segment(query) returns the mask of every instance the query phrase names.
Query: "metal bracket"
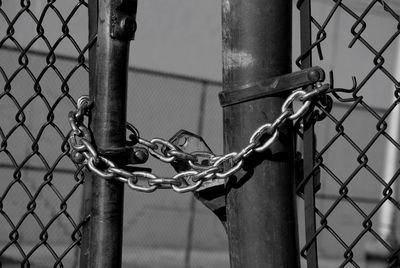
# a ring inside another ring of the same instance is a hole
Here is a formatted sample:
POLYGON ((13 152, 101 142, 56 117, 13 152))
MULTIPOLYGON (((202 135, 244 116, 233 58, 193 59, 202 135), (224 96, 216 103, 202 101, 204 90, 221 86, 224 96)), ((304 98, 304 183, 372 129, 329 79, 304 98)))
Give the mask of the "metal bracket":
POLYGON ((271 96, 275 96, 292 91, 296 89, 324 81, 325 77, 325 71, 320 67, 316 66, 314 67, 284 75, 271 78, 261 81, 244 85, 230 90, 225 90, 219 93, 220 104, 223 107, 234 105, 241 103, 271 96))
POLYGON ((137 0, 120 0, 118 1, 112 1, 113 5, 114 5, 111 9, 111 20, 110 24, 111 30, 110 37, 116 39, 126 41, 133 40, 134 38, 137 27, 136 20, 137 4, 137 0))
MULTIPOLYGON (((297 152, 295 158, 295 174, 296 192, 300 194, 304 194, 304 187, 307 182, 308 181, 304 179, 304 160, 302 157, 301 153, 297 152)), ((317 168, 314 172, 312 178, 314 181, 314 186, 315 184, 314 190, 314 194, 315 194, 321 189, 320 168, 317 168)))
POLYGON ((135 146, 131 147, 112 148, 104 149, 98 148, 98 153, 102 156, 112 161, 117 163, 119 166, 134 165, 141 164, 145 163, 148 159, 149 155, 148 151, 144 148, 135 146))

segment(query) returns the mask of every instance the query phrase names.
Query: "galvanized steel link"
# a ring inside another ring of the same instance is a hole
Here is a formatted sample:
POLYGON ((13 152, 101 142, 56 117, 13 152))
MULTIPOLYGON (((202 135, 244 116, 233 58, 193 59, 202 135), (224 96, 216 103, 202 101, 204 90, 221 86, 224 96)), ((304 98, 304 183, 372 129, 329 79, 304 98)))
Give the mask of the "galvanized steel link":
POLYGON ((279 135, 278 129, 288 120, 297 120, 307 112, 311 104, 311 99, 326 92, 328 87, 319 85, 313 91, 309 92, 298 90, 289 95, 281 107, 281 114, 271 123, 266 123, 255 130, 249 140, 249 144, 239 152, 232 152, 225 155, 219 156, 206 152, 197 152, 189 154, 178 150, 173 144, 166 140, 159 138, 154 138, 149 141, 140 137, 139 131, 129 122, 127 128, 133 133, 130 137, 132 142, 144 146, 152 156, 166 163, 170 163, 177 160, 187 161, 192 170, 181 172, 172 177, 161 177, 152 173, 141 171, 135 171, 131 172, 117 166, 114 162, 98 154, 91 140, 90 131, 84 124, 84 116, 88 114, 90 104, 87 95, 79 98, 76 111, 69 113, 69 122, 72 129, 68 141, 71 147, 71 158, 79 164, 86 165, 88 169, 104 179, 115 179, 126 184, 133 190, 149 193, 159 189, 171 189, 179 193, 196 191, 204 181, 211 180, 215 178, 226 178, 238 172, 242 167, 246 158, 255 152, 262 152, 268 149, 277 139, 279 135), (297 100, 303 104, 295 111, 292 104, 297 100), (230 166, 225 171, 225 166, 230 166))

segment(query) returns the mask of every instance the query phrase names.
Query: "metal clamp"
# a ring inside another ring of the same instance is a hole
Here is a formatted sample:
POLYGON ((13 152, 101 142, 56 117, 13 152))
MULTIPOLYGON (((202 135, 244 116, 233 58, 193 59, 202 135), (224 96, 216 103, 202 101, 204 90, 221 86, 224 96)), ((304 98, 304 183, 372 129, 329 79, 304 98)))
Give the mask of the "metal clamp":
POLYGON ((136 20, 137 4, 137 0, 119 0, 111 10, 111 23, 110 21, 111 31, 110 36, 115 39, 126 41, 133 40, 134 38, 137 27, 136 20))
POLYGON ((219 93, 219 98, 221 106, 224 107, 229 106, 262 98, 279 95, 285 93, 289 93, 296 89, 324 81, 325 77, 325 71, 320 67, 317 66, 310 68, 284 75, 245 85, 229 90, 225 90, 219 93))

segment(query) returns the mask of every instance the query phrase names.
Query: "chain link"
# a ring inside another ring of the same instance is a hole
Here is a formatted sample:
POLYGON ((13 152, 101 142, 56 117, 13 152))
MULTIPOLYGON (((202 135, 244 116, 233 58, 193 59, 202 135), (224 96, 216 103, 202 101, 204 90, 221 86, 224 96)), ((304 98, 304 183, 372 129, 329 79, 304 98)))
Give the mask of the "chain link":
POLYGON ((154 157, 165 163, 170 163, 178 160, 187 162, 192 170, 181 172, 172 177, 161 177, 150 172, 138 171, 131 172, 118 167, 114 162, 98 154, 96 149, 91 140, 90 130, 84 124, 84 115, 88 114, 90 104, 87 96, 82 96, 78 101, 77 110, 69 113, 69 121, 71 128, 69 143, 71 147, 71 158, 79 164, 87 165, 88 169, 104 179, 115 179, 126 184, 133 190, 149 193, 159 189, 171 189, 179 193, 183 193, 195 191, 206 181, 216 178, 226 178, 239 171, 248 157, 255 152, 264 152, 276 141, 279 135, 279 128, 288 120, 294 121, 302 117, 310 108, 312 99, 325 93, 329 87, 325 85, 319 85, 310 92, 298 90, 289 95, 281 107, 281 114, 271 123, 266 123, 254 131, 249 140, 249 144, 239 152, 233 152, 220 156, 205 152, 186 153, 179 150, 169 141, 159 138, 154 138, 149 141, 140 137, 138 130, 130 123, 127 127, 133 134, 129 136, 133 143, 141 145, 148 149, 149 153, 154 157), (298 101, 302 104, 296 111, 292 108, 294 101, 298 101))

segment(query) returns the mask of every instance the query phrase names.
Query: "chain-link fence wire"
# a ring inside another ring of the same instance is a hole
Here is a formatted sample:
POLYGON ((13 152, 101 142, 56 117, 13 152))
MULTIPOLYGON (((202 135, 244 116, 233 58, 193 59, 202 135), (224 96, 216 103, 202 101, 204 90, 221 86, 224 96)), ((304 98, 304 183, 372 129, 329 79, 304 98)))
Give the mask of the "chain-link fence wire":
POLYGON ((76 39, 76 34, 82 33, 82 27, 78 25, 75 18, 84 15, 87 20, 87 4, 83 1, 40 1, 0 1, 0 86, 0 164, 1 168, 0 193, 0 266, 11 267, 15 264, 24 267, 76 267, 79 253, 78 248, 81 238, 80 228, 82 224, 80 212, 82 194, 83 174, 71 161, 68 156, 69 148, 67 137, 70 130, 66 118, 66 111, 75 109, 77 96, 87 91, 88 75, 85 60, 87 53, 87 43, 84 38, 76 39), (69 54, 73 60, 68 60, 61 55, 69 54), (34 50, 42 51, 35 54, 34 50))
MULTIPOLYGON (((1 2, 0 9, 0 50, 1 60, 0 71, 2 75, 0 97, 0 171, 3 178, 0 182, 0 263, 6 267, 20 266, 33 267, 77 267, 79 259, 82 193, 84 177, 67 156, 69 149, 66 137, 70 129, 67 118, 68 112, 74 110, 79 96, 88 92, 87 37, 87 12, 87 4, 82 1, 50 1, 46 3, 39 1, 1 2)), ((152 194, 127 193, 125 204, 123 262, 125 266, 168 267, 183 267, 189 264, 193 267, 206 264, 224 266, 228 264, 227 239, 222 226, 212 214, 200 204, 191 202, 192 194, 178 195, 165 190, 152 194)), ((137 126, 144 138, 159 136, 167 138, 182 128, 197 133, 204 132, 208 144, 218 153, 222 153, 222 113, 217 100, 220 84, 214 82, 151 72, 129 69, 129 97, 128 119, 137 126)), ((151 160, 145 164, 160 174, 174 174, 172 167, 151 160)))
MULTIPOLYGON (((125 196, 123 261, 132 265, 151 267, 229 267, 229 263, 227 251, 227 238, 224 228, 217 218, 199 202, 192 203, 193 193, 179 194, 169 190, 159 190, 149 194, 127 190, 125 196)), ((130 69, 128 80, 128 111, 127 120, 137 128, 143 138, 148 139, 155 137, 169 139, 181 129, 185 129, 193 133, 202 135, 209 146, 216 154, 222 154, 222 110, 218 101, 218 93, 221 89, 220 83, 167 74, 135 69, 130 69)), ((158 175, 167 176, 177 174, 171 166, 151 157, 143 166, 152 168, 152 172, 158 175)))
MULTIPOLYGON (((398 1, 369 0, 359 1, 319 1, 311 0, 311 10, 312 41, 308 51, 297 59, 299 63, 311 54, 314 65, 320 65, 327 73, 332 69, 332 74, 327 77, 335 91, 333 95, 334 101, 332 111, 317 104, 317 110, 326 115, 326 119, 315 124, 317 144, 314 170, 320 169, 321 188, 316 195, 315 211, 317 227, 312 239, 303 240, 301 253, 306 259, 311 256, 312 244, 316 241, 320 267, 400 267, 398 260, 399 246, 399 236, 398 222, 400 205, 398 184, 399 168, 399 115, 400 43, 400 5, 398 1), (326 264, 321 262, 330 259, 326 264)), ((298 7, 307 4, 306 0, 297 2, 298 7)), ((313 219, 305 219, 306 225, 313 219)))
MULTIPOLYGON (((190 208, 191 194, 180 195, 172 192, 160 190, 152 194, 141 194, 130 190, 125 196, 123 261, 125 266, 168 267, 185 267, 185 258, 189 258, 189 262, 192 267, 208 264, 228 267, 227 238, 222 226, 214 215, 196 201, 194 208, 190 208), (193 221, 189 221, 191 213, 195 215, 193 221)), ((160 136, 167 138, 182 128, 197 133, 205 132, 204 137, 216 153, 222 153, 222 112, 216 97, 221 86, 217 83, 134 69, 129 69, 129 94, 128 120, 136 125, 140 130, 141 135, 148 137, 160 136), (199 110, 204 109, 204 114, 200 115, 199 110)), ((60 192, 66 193, 77 185, 73 177, 76 168, 66 159, 55 168, 52 182, 60 192)), ((13 190, 15 194, 7 196, 3 206, 8 215, 20 219, 26 212, 29 199, 24 192, 13 190)), ((54 232, 48 242, 52 248, 64 248, 73 231, 57 219, 50 228, 54 232)), ((43 201, 43 206, 36 205, 35 212, 41 217, 47 213, 57 214, 59 204, 53 196, 44 191, 38 194, 38 199, 43 201)), ((24 178, 32 189, 39 188, 34 184, 41 181, 46 170, 37 163, 23 166, 24 178)), ((40 232, 27 223, 18 228, 20 236, 18 240, 22 247, 35 243, 40 232)), ((69 214, 75 215, 74 220, 79 221, 82 195, 80 186, 67 202, 69 214)), ((56 140, 52 132, 46 140, 50 144, 40 147, 41 154, 45 155, 59 153, 57 148, 61 148, 62 140, 56 140)), ((35 268, 38 264, 48 267, 56 263, 49 257, 49 252, 37 251, 36 256, 28 258, 35 268)), ((70 81, 69 87, 77 89, 78 94, 86 92, 87 74, 86 70, 70 81)), ((54 120, 68 132, 69 128, 66 124, 66 116, 73 105, 59 105, 54 120)), ((158 174, 174 174, 172 167, 151 159, 145 165, 158 174)), ((8 150, 13 151, 22 146, 18 156, 25 157, 27 140, 22 136, 16 136, 13 143, 8 142, 8 150)), ((16 168, 2 160, 1 171, 7 179, 0 189, 4 190, 13 179, 12 175, 16 168)), ((32 108, 33 121, 29 128, 39 127, 37 122, 47 115, 40 103, 32 108)), ((47 55, 44 53, 30 52, 30 63, 34 69, 38 68, 47 55)), ((23 262, 15 251, 8 250, 3 253, 3 264, 12 261, 19 264, 23 262)), ((1 104, 5 122, 13 121, 16 113, 9 104, 1 104)), ((42 82, 42 88, 47 88, 50 96, 57 87, 57 79, 50 77, 42 82)), ((57 61, 61 68, 67 70, 74 66, 76 60, 72 57, 63 57, 57 61)), ((5 62, 10 62, 19 56, 19 51, 3 47, 0 52, 7 56, 5 62)), ((62 263, 67 267, 76 267, 78 251, 62 263)), ((9 243, 9 229, 4 228, 1 242, 2 246, 9 243)), ((21 88, 32 88, 27 81, 19 81, 21 88)), ((1 126, 4 130, 10 123, 1 122, 1 126)))
MULTIPOLYGON (((78 259, 81 194, 83 178, 66 155, 68 150, 65 137, 69 130, 66 118, 68 111, 74 109, 76 98, 87 92, 86 43, 87 32, 80 19, 78 24, 73 19, 78 16, 87 18, 87 8, 83 1, 64 2, 51 0, 46 3, 23 1, 1 3, 1 56, 2 90, 0 96, 0 131, 1 197, 1 264, 16 263, 35 267, 56 265, 60 260, 66 267, 75 267, 78 259), (59 55, 74 55, 66 58, 59 55)), ((332 267, 363 267, 368 251, 382 250, 387 255, 397 253, 392 233, 391 239, 381 236, 381 210, 387 204, 394 209, 393 226, 398 215, 398 207, 395 185, 398 164, 387 182, 383 174, 388 141, 395 150, 399 148, 391 120, 397 109, 396 73, 399 5, 395 2, 369 1, 313 1, 314 37, 315 44, 320 43, 325 60, 314 57, 314 64, 333 71, 335 88, 352 88, 352 76, 357 77, 354 91, 337 93, 333 110, 328 113, 328 118, 316 125, 318 144, 317 166, 321 168, 322 189, 317 193, 317 220, 319 224, 316 234, 320 260, 332 259, 332 267), (354 38, 353 47, 345 49, 354 38)), ((127 193, 125 202, 124 241, 124 265, 140 264, 152 267, 183 267, 190 248, 189 260, 192 266, 220 263, 220 267, 228 267, 226 234, 214 216, 200 204, 195 203, 195 220, 191 222, 191 194, 179 195, 165 190, 151 194, 127 193)), ((222 153, 222 113, 217 100, 217 92, 221 89, 218 83, 148 72, 130 70, 129 83, 128 120, 138 127, 143 137, 169 137, 182 128, 201 134, 215 153, 222 153)), ((150 161, 145 164, 160 174, 174 174, 173 169, 155 161, 150 161)), ((303 255, 306 255, 307 244, 302 237, 303 255)), ((318 46, 313 47, 313 55, 317 56, 318 46)))

